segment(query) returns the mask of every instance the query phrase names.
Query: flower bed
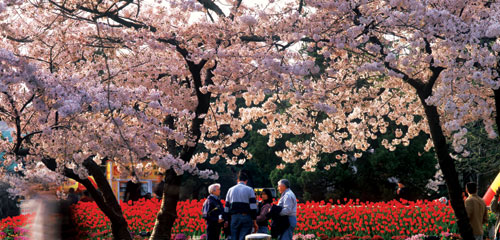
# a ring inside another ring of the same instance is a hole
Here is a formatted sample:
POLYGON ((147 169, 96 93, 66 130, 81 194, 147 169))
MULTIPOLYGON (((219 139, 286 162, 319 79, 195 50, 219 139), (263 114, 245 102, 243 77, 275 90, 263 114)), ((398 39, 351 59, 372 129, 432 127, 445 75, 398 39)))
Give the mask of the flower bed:
MULTIPOLYGON (((329 202, 307 202, 298 204, 298 223, 295 232, 298 239, 403 239, 420 234, 450 238, 454 237, 458 231, 453 212, 450 206, 437 202, 422 201, 401 203, 397 201, 368 203, 364 203, 351 200, 344 204, 329 202)), ((112 234, 109 221, 93 202, 81 202, 73 206, 72 212, 73 218, 77 224, 79 236, 83 239, 107 239, 112 234)), ((154 226, 155 217, 161 204, 157 199, 139 201, 134 204, 120 203, 132 233, 137 236, 150 233, 154 226)), ((177 207, 179 216, 174 226, 173 233, 181 233, 190 236, 199 236, 203 234, 205 227, 205 223, 201 216, 201 209, 204 200, 190 200, 179 202, 177 207)), ((29 216, 20 216, 1 220, 0 225, 0 233, 4 238, 12 236, 23 236, 24 230, 21 229, 29 224, 29 216)))
POLYGON ((19 216, 13 217, 8 217, 1 220, 0 221, 0 239, 24 239, 25 234, 26 236, 27 231, 25 227, 27 226, 31 219, 31 215, 23 215, 19 216))

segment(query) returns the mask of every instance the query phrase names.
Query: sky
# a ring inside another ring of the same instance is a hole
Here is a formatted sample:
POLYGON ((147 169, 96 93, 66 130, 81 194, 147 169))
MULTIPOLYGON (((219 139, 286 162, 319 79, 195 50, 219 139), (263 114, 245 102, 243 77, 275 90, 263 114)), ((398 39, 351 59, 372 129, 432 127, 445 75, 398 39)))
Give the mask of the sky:
POLYGON ((7 125, 4 121, 0 121, 0 131, 3 131, 1 132, 10 130, 13 129, 8 126, 7 125))

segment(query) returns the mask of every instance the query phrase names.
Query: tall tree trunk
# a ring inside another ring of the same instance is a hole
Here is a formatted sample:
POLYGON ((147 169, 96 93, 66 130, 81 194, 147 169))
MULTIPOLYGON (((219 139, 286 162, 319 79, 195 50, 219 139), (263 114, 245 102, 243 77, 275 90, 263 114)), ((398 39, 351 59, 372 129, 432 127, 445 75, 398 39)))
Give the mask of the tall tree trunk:
POLYGON ((459 231, 463 239, 470 240, 474 239, 472 230, 465 207, 465 205, 462 196, 462 188, 459 182, 457 173, 454 162, 449 153, 449 147, 440 124, 439 114, 436 107, 427 105, 425 101, 428 95, 421 92, 417 92, 424 107, 427 119, 430 129, 431 136, 438 159, 449 193, 450 202, 455 214, 459 231))
POLYGON ((179 198, 180 186, 181 186, 182 176, 178 176, 172 169, 166 171, 164 180, 165 182, 163 189, 162 199, 161 206, 156 219, 155 224, 150 240, 162 240, 166 239, 168 240, 171 238, 173 226, 177 217, 177 209, 176 209, 179 198))

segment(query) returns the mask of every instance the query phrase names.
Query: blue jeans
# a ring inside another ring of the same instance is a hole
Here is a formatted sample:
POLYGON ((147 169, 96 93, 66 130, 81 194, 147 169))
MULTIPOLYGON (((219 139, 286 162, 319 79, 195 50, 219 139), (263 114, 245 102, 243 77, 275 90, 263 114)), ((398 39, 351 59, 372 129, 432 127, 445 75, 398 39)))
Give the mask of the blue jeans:
POLYGON ((252 234, 251 233, 253 225, 253 221, 251 217, 248 215, 237 214, 233 214, 232 216, 231 214, 231 239, 234 240, 244 240, 246 235, 252 234))
POLYGON ((278 236, 278 240, 292 240, 293 236, 293 233, 295 226, 296 228, 297 222, 296 216, 289 216, 288 219, 289 219, 290 227, 286 230, 282 234, 278 236))
POLYGON ((267 226, 259 226, 257 233, 263 233, 268 234, 269 230, 267 226))

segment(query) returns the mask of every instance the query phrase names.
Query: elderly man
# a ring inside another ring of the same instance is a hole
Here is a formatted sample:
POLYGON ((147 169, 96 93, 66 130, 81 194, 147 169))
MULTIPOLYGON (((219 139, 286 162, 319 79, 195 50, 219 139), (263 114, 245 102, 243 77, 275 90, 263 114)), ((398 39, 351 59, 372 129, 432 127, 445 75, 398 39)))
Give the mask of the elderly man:
POLYGON ((278 189, 282 197, 279 199, 278 206, 281 206, 283 208, 280 213, 281 216, 288 216, 288 218, 290 225, 282 234, 278 236, 278 240, 292 240, 293 234, 294 229, 297 223, 296 215, 297 209, 297 203, 295 194, 290 190, 290 184, 288 180, 283 179, 278 182, 278 189))
POLYGON ((222 225, 224 221, 223 216, 223 206, 220 200, 220 184, 216 183, 209 186, 208 189, 209 194, 210 194, 203 204, 202 212, 202 216, 206 221, 206 228, 207 240, 212 240, 219 239, 222 225))

